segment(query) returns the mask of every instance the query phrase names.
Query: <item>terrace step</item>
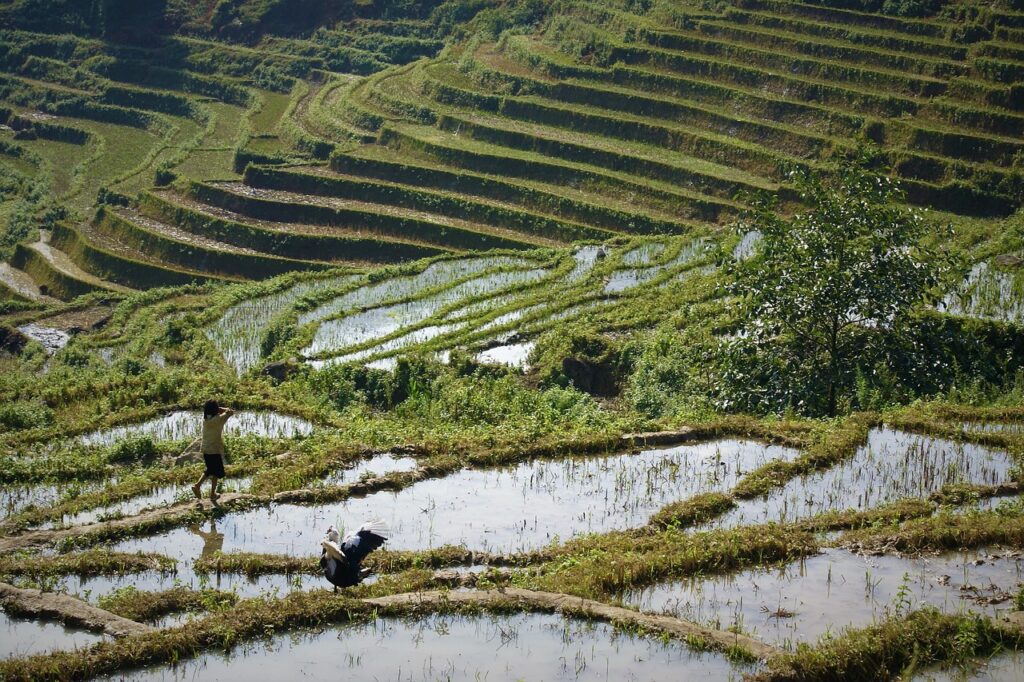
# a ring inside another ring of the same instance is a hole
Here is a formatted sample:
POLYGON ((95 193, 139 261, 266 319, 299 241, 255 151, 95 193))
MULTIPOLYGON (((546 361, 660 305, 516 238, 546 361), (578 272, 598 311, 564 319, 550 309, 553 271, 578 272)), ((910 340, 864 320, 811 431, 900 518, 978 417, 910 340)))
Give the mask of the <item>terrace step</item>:
MULTIPOLYGON (((803 98, 831 100, 833 96, 841 99, 834 104, 847 110, 867 113, 898 120, 874 123, 858 115, 839 118, 842 128, 836 133, 845 136, 864 128, 872 138, 881 138, 888 133, 902 138, 910 149, 930 153, 941 152, 944 144, 954 152, 953 156, 974 162, 989 163, 996 157, 1003 160, 1014 157, 1020 144, 1019 131, 1024 130, 1024 117, 1009 113, 969 107, 946 100, 934 100, 924 103, 909 99, 838 89, 784 77, 774 86, 775 73, 710 61, 703 65, 698 61, 693 67, 711 69, 711 74, 720 77, 719 68, 741 77, 738 96, 752 103, 747 107, 771 107, 766 111, 775 118, 780 118, 780 110, 804 106, 787 98, 781 101, 747 89, 744 84, 757 82, 767 91, 794 93, 803 98), (918 120, 906 120, 905 115, 921 114, 918 120), (966 132, 963 127, 978 129, 977 133, 966 132)), ((735 89, 688 76, 632 67, 617 67, 607 70, 551 64, 551 55, 535 43, 520 41, 516 46, 543 63, 546 69, 564 78, 615 83, 616 87, 640 93, 654 91, 683 94, 686 98, 705 99, 717 96, 727 103, 726 95, 735 89)), ((823 130, 830 130, 833 124, 830 120, 823 130)))
POLYGON ((775 72, 798 73, 818 79, 852 85, 871 90, 894 92, 914 98, 939 96, 946 91, 947 83, 939 78, 903 73, 897 70, 857 66, 806 57, 796 53, 759 48, 748 43, 715 38, 696 32, 651 31, 645 35, 651 47, 618 45, 613 51, 613 59, 620 59, 628 64, 645 63, 671 65, 676 58, 694 53, 744 63, 775 72))
POLYGON ((217 276, 262 279, 298 270, 321 270, 330 267, 321 262, 281 258, 252 249, 226 244, 144 215, 133 209, 101 207, 92 225, 96 231, 153 256, 160 261, 217 276))
POLYGON ((169 267, 145 253, 103 233, 89 223, 82 223, 76 226, 60 223, 54 229, 53 241, 81 267, 87 268, 105 281, 141 289, 164 286, 176 286, 192 283, 203 283, 213 281, 242 281, 241 278, 216 276, 190 269, 169 267))
MULTIPOLYGON (((880 142, 884 140, 904 148, 896 152, 900 158, 917 158, 917 163, 906 167, 929 168, 929 175, 920 178, 934 180, 936 163, 942 166, 940 177, 969 179, 971 175, 1006 173, 996 167, 1010 164, 1024 145, 1022 141, 993 134, 972 134, 938 123, 924 124, 899 120, 882 123, 861 119, 861 130, 880 142), (983 165, 985 169, 964 173, 948 160, 955 159, 983 165)), ((507 78, 517 86, 562 101, 582 100, 617 110, 636 109, 651 113, 634 116, 636 125, 653 135, 658 128, 648 123, 653 116, 670 115, 672 108, 688 106, 685 100, 654 98, 643 94, 641 90, 619 85, 597 88, 574 81, 554 83, 515 75, 507 78)), ((821 154, 828 145, 839 143, 837 139, 809 133, 800 134, 786 128, 746 121, 726 112, 711 112, 707 122, 719 121, 721 126, 733 125, 731 132, 755 145, 763 145, 779 151, 779 155, 762 152, 761 164, 775 165, 785 161, 793 165, 796 160, 784 154, 799 152, 821 154)), ((717 159, 755 171, 742 163, 754 164, 755 153, 733 141, 718 141, 719 154, 728 155, 731 148, 746 155, 746 159, 735 156, 717 159)), ((491 97, 496 102, 490 105, 508 115, 517 116, 515 102, 507 98, 491 97)), ((575 107, 560 105, 564 121, 585 127, 572 117, 578 111, 575 107)), ((627 118, 623 116, 616 129, 617 118, 605 125, 623 135, 627 118)), ((715 158, 715 152, 703 149, 705 158, 715 158)), ((488 77, 501 77, 496 71, 487 71, 488 77)), ((856 131, 842 131, 845 139, 856 131)))
POLYGON ((343 83, 333 87, 325 86, 326 91, 319 96, 317 100, 310 105, 310 111, 315 112, 313 116, 307 115, 307 126, 312 126, 318 131, 328 136, 332 139, 351 139, 361 143, 369 143, 375 141, 376 137, 375 131, 350 119, 346 114, 349 111, 352 85, 348 83, 343 83))
POLYGON ((8 263, 0 263, 0 290, 5 288, 10 291, 10 295, 16 298, 38 303, 50 304, 58 302, 58 299, 44 293, 39 284, 26 272, 15 267, 8 263))
POLYGON ((439 255, 450 251, 423 242, 367 236, 365 231, 309 224, 269 221, 250 217, 198 201, 189 196, 165 190, 141 193, 139 201, 139 210, 145 214, 189 232, 215 235, 220 241, 260 247, 263 252, 330 263, 335 266, 348 266, 354 268, 370 267, 376 264, 401 262, 439 255))
POLYGON ((484 201, 469 195, 428 191, 392 182, 374 181, 331 171, 322 167, 313 166, 294 168, 250 167, 245 174, 244 183, 252 187, 375 202, 492 225, 530 234, 558 236, 559 240, 606 239, 613 235, 610 231, 570 222, 526 210, 522 207, 506 203, 484 201))
POLYGON ((382 204, 252 188, 240 183, 193 183, 192 196, 206 203, 215 205, 249 216, 273 220, 294 220, 301 217, 304 222, 348 226, 366 226, 378 233, 420 240, 452 250, 485 250, 491 248, 508 248, 519 249, 555 246, 565 242, 440 215, 382 204))
POLYGON ((652 145, 622 141, 521 121, 474 113, 463 115, 445 114, 437 123, 440 129, 469 137, 473 140, 535 154, 555 160, 591 167, 604 172, 622 172, 666 183, 696 194, 695 198, 710 197, 728 201, 740 191, 775 191, 780 188, 770 180, 736 168, 674 153, 668 153, 652 145))
POLYGON ((565 185, 556 186, 498 175, 486 175, 438 165, 430 165, 428 161, 418 161, 382 146, 360 148, 349 153, 332 157, 331 166, 338 173, 442 190, 448 190, 530 208, 581 223, 613 231, 635 231, 654 234, 684 232, 690 227, 689 223, 659 211, 635 212, 633 202, 618 201, 613 197, 589 194, 565 185))
POLYGON ((938 79, 965 74, 969 67, 961 61, 907 54, 882 48, 872 48, 856 46, 844 41, 820 36, 808 37, 778 29, 734 23, 727 20, 702 20, 697 23, 698 31, 707 36, 742 44, 747 44, 786 53, 847 64, 855 64, 885 71, 898 71, 938 79))
POLYGON ((851 115, 818 105, 767 96, 759 90, 726 86, 716 81, 682 77, 652 78, 653 74, 635 69, 580 67, 578 74, 568 74, 563 78, 552 78, 541 69, 529 70, 491 46, 483 46, 474 53, 474 71, 487 80, 495 79, 508 86, 513 94, 535 95, 565 103, 575 103, 630 113, 689 123, 691 116, 713 117, 716 122, 733 121, 766 125, 773 131, 805 137, 811 146, 820 145, 824 135, 855 135, 863 129, 866 120, 860 115, 851 115))
MULTIPOLYGON (((699 54, 674 54, 662 64, 652 64, 648 61, 638 61, 632 64, 618 64, 608 69, 578 65, 532 39, 522 38, 508 41, 510 48, 505 53, 515 59, 518 51, 553 76, 564 79, 596 80, 630 86, 649 91, 690 96, 690 92, 703 92, 711 88, 739 89, 747 95, 773 99, 777 97, 787 105, 823 108, 830 105, 848 113, 889 117, 915 113, 921 105, 917 100, 889 92, 883 93, 789 73, 762 69, 752 64, 707 57, 699 54)), ((716 96, 722 97, 726 94, 719 91, 716 96)))
POLYGON ((795 16, 839 24, 859 26, 869 26, 876 29, 913 36, 922 36, 932 38, 944 39, 951 30, 950 25, 940 22, 900 18, 845 9, 780 0, 736 0, 736 5, 742 8, 770 12, 787 16, 795 16))
POLYGON ((78 296, 98 290, 105 290, 128 294, 132 289, 102 279, 81 268, 57 243, 51 243, 52 233, 41 230, 41 241, 28 245, 18 245, 12 261, 12 265, 28 273, 34 281, 47 287, 48 294, 64 300, 69 300, 78 296))
POLYGON ((928 40, 891 31, 853 26, 848 26, 759 11, 732 9, 726 10, 725 17, 734 22, 752 26, 783 30, 795 34, 827 38, 870 47, 954 60, 964 60, 968 54, 968 47, 941 40, 928 40))
POLYGON ((382 131, 381 142, 408 154, 477 173, 512 177, 521 180, 565 185, 592 195, 606 194, 621 201, 634 202, 653 207, 662 213, 685 219, 716 220, 736 214, 740 207, 731 201, 689 193, 678 186, 656 180, 640 181, 629 173, 559 160, 516 149, 462 138, 459 134, 429 126, 391 124, 382 131))
POLYGON ((436 100, 449 106, 470 107, 484 114, 499 113, 504 117, 533 124, 562 127, 582 133, 650 145, 770 176, 783 160, 800 165, 799 159, 817 158, 827 153, 838 141, 817 135, 807 129, 795 129, 783 125, 747 119, 683 101, 640 96, 624 89, 609 87, 605 89, 574 85, 545 85, 536 81, 528 84, 530 95, 517 97, 489 95, 476 86, 458 82, 457 72, 450 68, 431 68, 427 70, 427 88, 436 100))
POLYGON ((732 197, 739 191, 776 190, 776 186, 768 180, 737 168, 665 151, 661 146, 622 141, 576 131, 569 132, 549 126, 480 113, 428 108, 419 103, 420 94, 403 79, 389 78, 389 83, 400 82, 399 92, 412 99, 406 107, 429 111, 429 118, 442 129, 466 134, 478 141, 597 167, 621 169, 629 173, 669 182, 702 195, 732 197))

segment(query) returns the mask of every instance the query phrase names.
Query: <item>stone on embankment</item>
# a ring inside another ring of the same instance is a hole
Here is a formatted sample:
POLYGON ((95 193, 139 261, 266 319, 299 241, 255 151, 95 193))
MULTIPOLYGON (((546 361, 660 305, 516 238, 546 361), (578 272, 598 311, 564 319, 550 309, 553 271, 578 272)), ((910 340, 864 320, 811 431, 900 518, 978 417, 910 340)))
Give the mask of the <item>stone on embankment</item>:
POLYGON ((101 631, 116 637, 144 634, 154 631, 153 627, 127 619, 65 594, 46 592, 34 589, 21 589, 5 583, 0 583, 0 603, 21 614, 45 618, 53 618, 67 624, 80 626, 93 631, 101 631))

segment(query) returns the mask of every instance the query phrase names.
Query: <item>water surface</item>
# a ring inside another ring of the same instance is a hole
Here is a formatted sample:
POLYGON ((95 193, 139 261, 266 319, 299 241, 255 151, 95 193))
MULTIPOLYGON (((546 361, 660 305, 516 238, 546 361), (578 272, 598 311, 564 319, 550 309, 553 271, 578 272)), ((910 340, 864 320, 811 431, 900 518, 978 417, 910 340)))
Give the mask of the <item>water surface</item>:
POLYGON ((720 652, 696 652, 679 643, 624 635, 606 624, 572 621, 555 614, 528 614, 460 616, 432 615, 416 620, 378 619, 369 623, 328 627, 319 632, 304 631, 235 647, 230 654, 211 652, 172 667, 154 668, 108 678, 134 680, 244 680, 293 678, 299 670, 303 679, 333 681, 338 679, 422 681, 530 680, 540 682, 618 680, 626 681, 737 680, 752 668, 731 664, 720 652))
POLYGON ((947 613, 975 613, 991 616, 1012 608, 1012 595, 1024 577, 1021 559, 997 550, 947 553, 939 556, 912 558, 896 556, 861 556, 842 549, 826 549, 823 553, 779 567, 762 567, 730 575, 672 581, 626 594, 623 600, 646 611, 663 612, 721 629, 737 627, 767 643, 791 649, 800 643, 812 644, 826 634, 836 635, 846 627, 865 627, 895 614, 931 605, 947 613))

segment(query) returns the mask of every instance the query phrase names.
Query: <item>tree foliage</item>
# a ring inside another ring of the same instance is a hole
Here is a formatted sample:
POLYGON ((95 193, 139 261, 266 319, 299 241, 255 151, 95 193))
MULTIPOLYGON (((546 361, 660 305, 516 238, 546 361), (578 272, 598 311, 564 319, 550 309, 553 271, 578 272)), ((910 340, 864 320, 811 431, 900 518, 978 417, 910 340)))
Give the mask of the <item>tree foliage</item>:
POLYGON ((852 385, 857 366, 864 357, 890 345, 890 338, 905 331, 910 312, 927 300, 951 262, 943 247, 927 247, 921 242, 930 229, 921 213, 901 207, 899 190, 892 179, 868 170, 863 162, 845 162, 831 183, 816 173, 797 171, 790 175, 806 209, 789 218, 780 216, 773 198, 757 197, 739 223, 740 231, 757 231, 763 236, 752 258, 732 264, 730 289, 742 306, 742 330, 722 345, 725 406, 759 410, 794 409, 811 414, 836 414, 841 390, 852 385))

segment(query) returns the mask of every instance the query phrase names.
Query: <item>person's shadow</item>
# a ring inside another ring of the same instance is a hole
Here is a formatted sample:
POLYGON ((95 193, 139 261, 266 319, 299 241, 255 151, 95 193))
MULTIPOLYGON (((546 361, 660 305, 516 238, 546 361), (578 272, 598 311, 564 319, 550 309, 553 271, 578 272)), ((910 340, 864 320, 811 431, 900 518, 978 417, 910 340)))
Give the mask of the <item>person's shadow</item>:
POLYGON ((212 557, 217 553, 222 551, 224 540, 224 534, 217 531, 215 520, 211 518, 209 531, 203 531, 199 524, 193 524, 187 527, 192 533, 203 539, 204 545, 201 552, 201 558, 208 559, 212 557))

